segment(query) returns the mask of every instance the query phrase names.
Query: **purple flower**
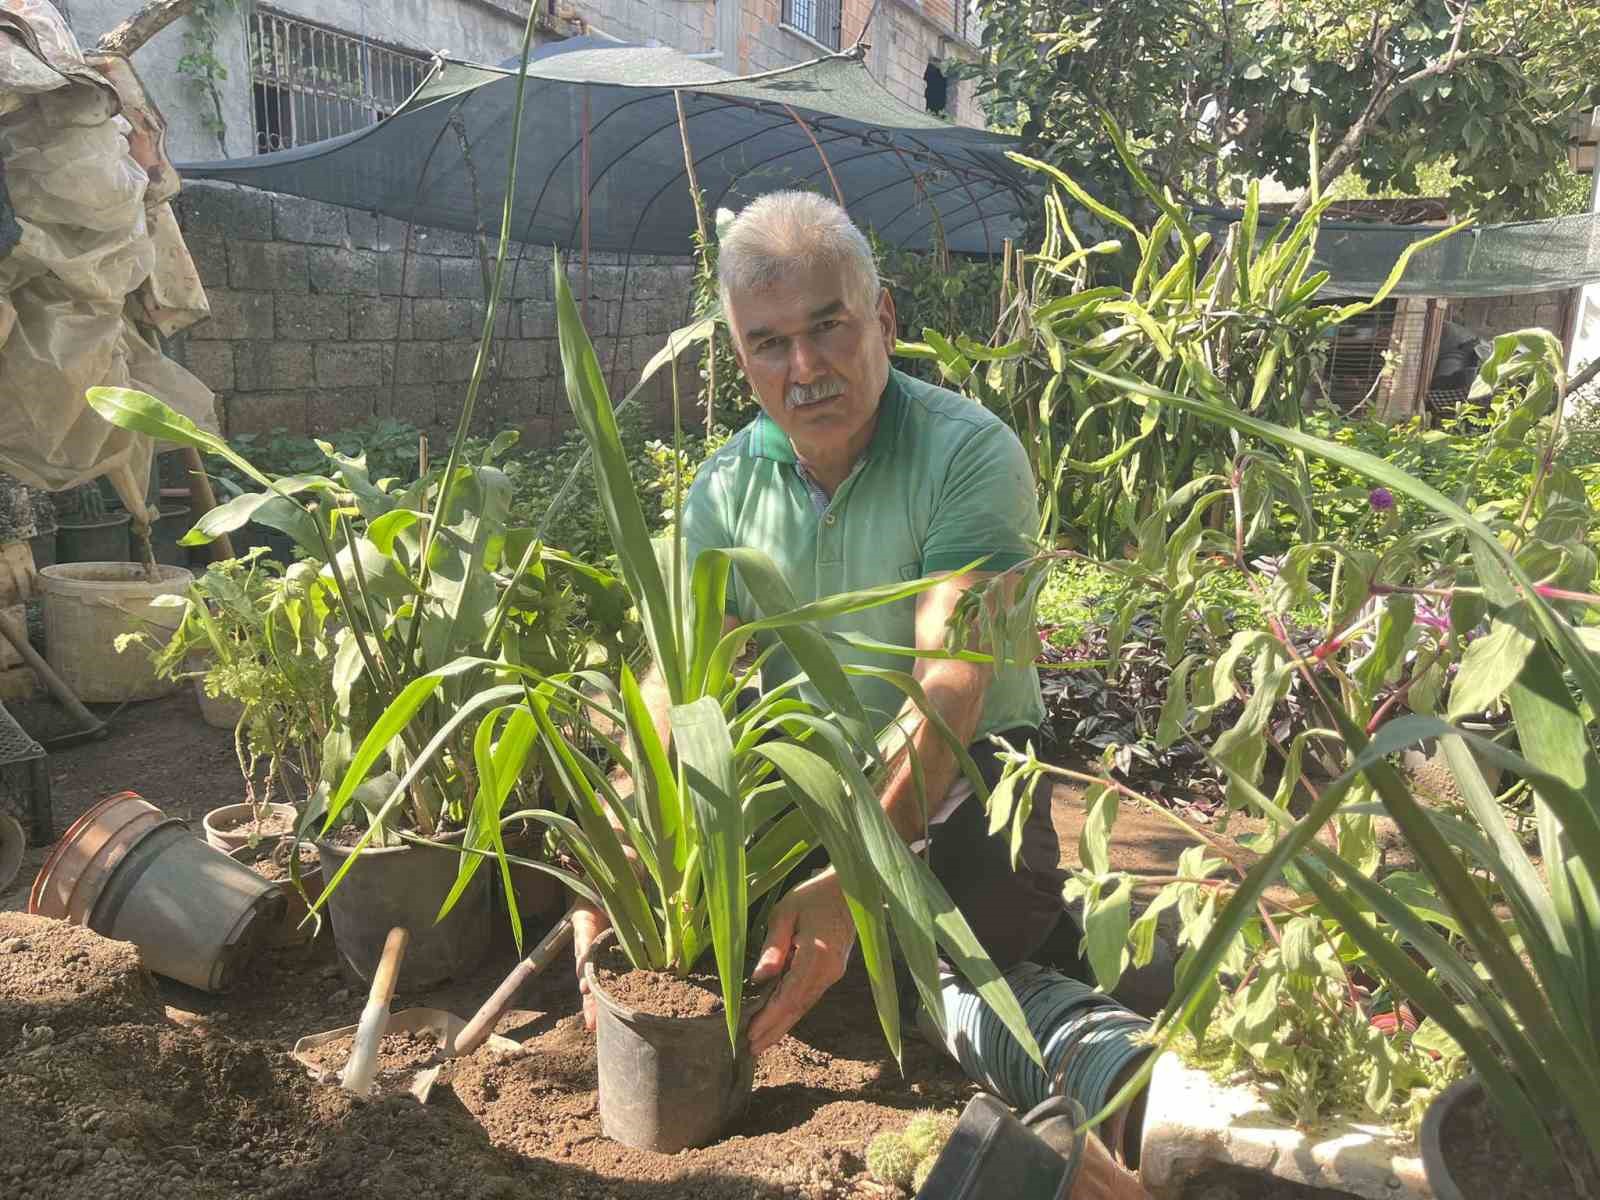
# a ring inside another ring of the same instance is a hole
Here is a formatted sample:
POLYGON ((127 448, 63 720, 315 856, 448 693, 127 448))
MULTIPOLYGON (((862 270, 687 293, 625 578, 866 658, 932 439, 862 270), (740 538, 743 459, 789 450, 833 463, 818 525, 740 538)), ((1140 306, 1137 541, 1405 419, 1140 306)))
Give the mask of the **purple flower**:
POLYGON ((1371 490, 1368 498, 1369 504, 1373 510, 1380 512, 1386 512, 1394 508, 1395 502, 1393 494, 1386 488, 1379 487, 1371 490))

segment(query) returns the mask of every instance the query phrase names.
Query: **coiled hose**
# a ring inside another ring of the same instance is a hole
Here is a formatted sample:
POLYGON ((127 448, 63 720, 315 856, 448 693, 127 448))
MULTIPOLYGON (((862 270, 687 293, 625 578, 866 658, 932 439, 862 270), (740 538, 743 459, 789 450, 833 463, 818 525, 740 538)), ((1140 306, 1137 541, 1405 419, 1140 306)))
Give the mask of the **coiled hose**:
MULTIPOLYGON (((1091 1117, 1113 1096, 1115 1085, 1152 1050, 1143 1039, 1152 1024, 1089 985, 1037 964, 1022 963, 1005 973, 1043 1056, 1044 1070, 1033 1062, 971 985, 960 976, 946 975, 942 987, 946 1049, 970 1079, 1017 1109, 1029 1111, 1054 1095, 1075 1099, 1091 1117)), ((1121 1122, 1106 1140, 1114 1149, 1121 1140, 1121 1122)))

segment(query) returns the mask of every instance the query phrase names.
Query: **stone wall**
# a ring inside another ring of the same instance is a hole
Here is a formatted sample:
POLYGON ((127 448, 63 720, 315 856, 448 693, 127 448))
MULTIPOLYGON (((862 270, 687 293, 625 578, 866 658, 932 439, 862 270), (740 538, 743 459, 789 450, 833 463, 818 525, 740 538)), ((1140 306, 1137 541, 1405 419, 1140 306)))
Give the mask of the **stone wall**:
POLYGON ((1450 301, 1447 320, 1465 325, 1486 338, 1525 328, 1538 327, 1550 330, 1559 340, 1565 336, 1572 295, 1568 290, 1553 291, 1450 301))
MULTIPOLYGON (((486 314, 485 265, 492 269, 492 250, 480 261, 474 237, 448 231, 413 228, 410 255, 405 254, 405 223, 374 214, 231 185, 187 184, 175 207, 207 292, 213 316, 172 341, 171 353, 218 393, 218 412, 226 434, 285 432, 327 435, 378 417, 394 417, 444 437, 458 419, 486 314)), ((510 257, 490 371, 475 410, 479 432, 519 429, 525 446, 552 445, 571 424, 561 378, 548 249, 529 246, 513 276, 510 257)), ((587 322, 615 396, 623 394, 671 330, 685 323, 692 269, 688 261, 634 255, 622 304, 623 267, 615 256, 591 257, 587 322)), ((671 405, 671 376, 665 371, 640 400, 658 424, 671 405)), ((698 383, 692 362, 679 364, 679 391, 689 396, 698 383)), ((567 269, 575 293, 581 295, 581 269, 574 263, 567 269)))

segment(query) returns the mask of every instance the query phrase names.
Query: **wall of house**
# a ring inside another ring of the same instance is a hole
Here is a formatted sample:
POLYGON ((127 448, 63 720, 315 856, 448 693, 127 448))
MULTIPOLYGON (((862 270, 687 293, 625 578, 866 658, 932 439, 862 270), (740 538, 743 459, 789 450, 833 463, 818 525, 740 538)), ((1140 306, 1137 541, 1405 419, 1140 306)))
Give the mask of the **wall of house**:
MULTIPOLYGON (((782 22, 783 0, 580 0, 571 7, 600 34, 632 43, 657 43, 704 56, 731 73, 748 74, 777 69, 831 52, 828 47, 782 22)), ((976 49, 955 34, 956 4, 965 0, 927 0, 921 5, 903 0, 879 0, 868 37, 867 65, 871 72, 894 96, 921 112, 925 99, 924 73, 929 63, 971 58, 976 49)), ((955 122, 980 127, 986 122, 970 80, 951 86, 955 122)), ((873 0, 841 0, 842 43, 852 45, 874 9, 873 0)))
MULTIPOLYGON (((446 438, 458 417, 485 318, 484 273, 471 235, 414 228, 407 258, 404 223, 356 210, 223 184, 189 183, 174 205, 212 306, 212 317, 172 341, 170 351, 218 393, 218 412, 226 435, 283 431, 326 435, 378 417, 394 417, 446 438)), ((525 445, 553 445, 571 425, 561 378, 547 251, 532 247, 506 284, 491 371, 476 408, 478 432, 518 429, 525 445)), ((625 305, 619 303, 623 269, 615 258, 591 257, 588 326, 619 398, 687 312, 692 268, 688 261, 634 256, 625 305)), ((670 374, 664 372, 639 403, 660 422, 672 403, 670 374)), ((698 384, 692 361, 679 367, 679 388, 690 397, 698 384)), ((581 270, 569 265, 572 287, 581 294, 581 270)))
MULTIPOLYGON (((224 129, 221 138, 206 128, 204 117, 213 106, 204 88, 177 72, 177 64, 186 52, 185 33, 194 27, 188 19, 175 22, 136 52, 132 60, 146 88, 168 122, 168 154, 176 161, 200 161, 253 154, 253 95, 246 37, 250 0, 236 0, 233 6, 220 5, 215 56, 229 73, 216 84, 224 129)), ((519 52, 528 9, 528 0, 274 0, 268 7, 279 13, 392 46, 427 53, 442 50, 454 57, 497 63, 519 52)), ((58 0, 76 37, 87 48, 143 4, 143 0, 58 0)))
POLYGON ((1450 301, 1447 320, 1468 326, 1486 338, 1525 328, 1538 327, 1549 330, 1561 339, 1565 338, 1572 293, 1568 289, 1543 292, 1450 301))

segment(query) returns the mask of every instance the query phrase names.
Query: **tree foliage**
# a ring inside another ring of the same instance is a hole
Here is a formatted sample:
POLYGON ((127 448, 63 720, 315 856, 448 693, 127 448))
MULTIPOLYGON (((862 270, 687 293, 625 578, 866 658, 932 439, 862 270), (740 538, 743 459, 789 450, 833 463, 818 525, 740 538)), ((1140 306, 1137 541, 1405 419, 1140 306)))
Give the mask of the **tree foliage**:
POLYGON ((1224 200, 1240 179, 1271 175, 1292 188, 1309 182, 1311 133, 1315 130, 1324 189, 1351 169, 1370 187, 1416 193, 1419 169, 1452 158, 1451 201, 1486 218, 1543 213, 1557 200, 1570 115, 1600 100, 1600 83, 1591 66, 1600 56, 1600 6, 1556 0, 1354 0, 1335 6, 1313 0, 1152 0, 1135 6, 1111 0, 984 0, 983 61, 972 68, 998 122, 1016 126, 1027 151, 1116 189, 1121 178, 1098 124, 1101 109, 1131 134, 1149 173, 1180 196, 1224 200))

